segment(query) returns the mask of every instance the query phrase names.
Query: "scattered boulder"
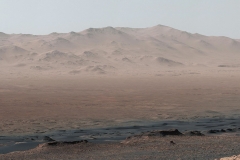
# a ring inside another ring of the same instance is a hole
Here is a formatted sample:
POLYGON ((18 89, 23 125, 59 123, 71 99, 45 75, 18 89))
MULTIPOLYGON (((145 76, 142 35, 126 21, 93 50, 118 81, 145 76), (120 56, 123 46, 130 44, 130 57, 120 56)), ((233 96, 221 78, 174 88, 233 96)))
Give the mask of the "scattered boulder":
POLYGON ((172 145, 173 145, 177 144, 173 141, 170 141, 171 146, 172 145))
POLYGON ((208 133, 219 133, 221 131, 219 130, 209 130, 208 133))
POLYGON ((236 132, 238 130, 235 128, 229 128, 225 130, 228 130, 226 131, 232 132, 236 132))
POLYGON ((214 130, 210 130, 207 132, 212 134, 213 133, 217 133, 230 132, 236 132, 237 130, 237 128, 227 128, 229 129, 224 130, 226 129, 214 130))
POLYGON ((173 135, 184 135, 176 129, 171 129, 173 130, 159 131, 159 132, 162 136, 173 135))
POLYGON ((43 139, 43 141, 50 142, 56 141, 48 136, 44 136, 43 139))
POLYGON ((203 134, 199 131, 191 131, 187 132, 183 135, 192 136, 204 136, 204 134, 203 134))

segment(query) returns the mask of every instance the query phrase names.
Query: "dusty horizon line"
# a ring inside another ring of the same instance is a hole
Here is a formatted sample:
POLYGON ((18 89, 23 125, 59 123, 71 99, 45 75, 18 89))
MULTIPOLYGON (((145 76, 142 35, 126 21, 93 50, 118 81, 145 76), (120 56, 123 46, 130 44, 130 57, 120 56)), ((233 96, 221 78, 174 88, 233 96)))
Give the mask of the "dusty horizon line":
POLYGON ((114 27, 110 26, 95 28, 96 27, 92 27, 79 31, 62 32, 52 32, 48 34, 38 34, 22 33, 9 33, 1 32, 0 30, 0 36, 3 35, 23 35, 40 36, 45 36, 53 34, 63 34, 74 33, 78 33, 78 34, 88 30, 91 29, 101 29, 112 28, 116 30, 118 30, 118 28, 133 29, 148 29, 156 27, 163 27, 175 30, 182 32, 183 32, 194 35, 199 35, 207 37, 218 37, 229 38, 234 40, 238 40, 239 41, 240 39, 228 37, 229 36, 224 36, 220 35, 216 36, 206 35, 199 33, 193 33, 186 31, 175 28, 168 26, 160 24, 158 24, 154 26, 141 28, 142 27, 137 28, 131 27, 114 27))

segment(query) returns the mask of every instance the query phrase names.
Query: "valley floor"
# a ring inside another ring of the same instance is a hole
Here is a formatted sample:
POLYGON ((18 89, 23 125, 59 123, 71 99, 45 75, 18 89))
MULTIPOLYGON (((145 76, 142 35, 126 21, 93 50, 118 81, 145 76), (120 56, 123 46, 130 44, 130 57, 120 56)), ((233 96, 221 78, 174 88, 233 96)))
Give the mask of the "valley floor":
MULTIPOLYGON (((239 80, 240 78, 240 72, 237 68, 233 69, 226 69, 216 68, 212 70, 181 71, 175 72, 162 71, 158 76, 154 75, 150 76, 139 75, 115 76, 102 75, 82 76, 78 75, 74 76, 53 76, 49 75, 33 76, 29 75, 25 76, 16 74, 9 75, 3 73, 4 77, 0 79, 0 136, 12 136, 30 134, 41 134, 59 130, 70 130, 118 126, 133 125, 140 121, 154 122, 164 120, 192 121, 200 119, 212 119, 210 118, 230 119, 239 118, 240 90, 239 80)), ((230 136, 217 136, 193 137, 189 138, 171 137, 152 139, 146 141, 127 144, 112 143, 104 144, 78 144, 70 146, 59 146, 54 148, 48 147, 39 147, 30 151, 9 153, 5 155, 0 155, 0 159, 93 159, 134 159, 211 159, 234 155, 239 153, 239 137, 236 135, 230 136), (176 141, 176 145, 169 145, 170 140, 176 141)))

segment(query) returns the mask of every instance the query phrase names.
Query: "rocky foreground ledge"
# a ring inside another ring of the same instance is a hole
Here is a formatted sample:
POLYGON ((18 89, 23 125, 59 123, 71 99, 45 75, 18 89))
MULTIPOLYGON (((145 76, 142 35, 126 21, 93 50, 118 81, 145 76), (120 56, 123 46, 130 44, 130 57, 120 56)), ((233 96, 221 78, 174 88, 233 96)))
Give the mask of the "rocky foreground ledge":
POLYGON ((231 136, 227 135, 214 136, 204 135, 200 132, 196 131, 192 131, 183 133, 175 129, 173 130, 159 130, 146 132, 136 135, 130 136, 120 143, 118 142, 94 143, 82 140, 83 141, 77 141, 67 142, 63 141, 59 142, 49 137, 44 138, 45 143, 41 144, 37 147, 30 150, 10 153, 6 154, 0 154, 0 159, 3 160, 15 159, 22 160, 30 160, 34 159, 38 160, 47 159, 51 159, 55 160, 60 159, 75 159, 73 160, 88 159, 108 160, 117 159, 131 159, 135 160, 148 159, 155 159, 188 160, 192 159, 199 160, 235 160, 239 159, 239 156, 230 157, 234 155, 238 155, 240 150, 240 136, 232 135, 231 136), (228 157, 230 158, 221 158, 223 157, 228 157))
POLYGON ((231 157, 226 157, 219 159, 222 160, 240 160, 240 155, 235 156, 237 155, 235 155, 231 157))

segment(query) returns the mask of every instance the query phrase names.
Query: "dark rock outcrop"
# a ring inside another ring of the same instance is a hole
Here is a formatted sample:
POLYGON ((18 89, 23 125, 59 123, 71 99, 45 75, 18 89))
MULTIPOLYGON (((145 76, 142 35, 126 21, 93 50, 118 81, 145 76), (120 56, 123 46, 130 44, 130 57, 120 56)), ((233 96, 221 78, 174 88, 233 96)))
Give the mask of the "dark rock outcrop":
POLYGON ((56 141, 48 136, 44 136, 43 139, 43 141, 50 142, 56 141))
POLYGON ((231 132, 235 132, 239 129, 235 128, 229 128, 227 129, 213 130, 209 130, 208 133, 213 134, 214 133, 218 133, 231 132))
POLYGON ((219 130, 209 130, 208 133, 219 133, 221 131, 219 130))
POLYGON ((204 136, 204 134, 203 134, 199 131, 191 131, 184 133, 184 135, 189 136, 204 136))
POLYGON ((88 143, 88 141, 86 140, 82 140, 80 141, 56 141, 47 143, 47 145, 51 146, 64 145, 70 145, 82 143, 88 143))
POLYGON ((161 130, 155 131, 145 132, 141 134, 128 137, 126 138, 129 139, 134 138, 147 137, 145 136, 150 137, 157 137, 172 136, 182 136, 183 134, 176 129, 172 129, 170 130, 161 130))

